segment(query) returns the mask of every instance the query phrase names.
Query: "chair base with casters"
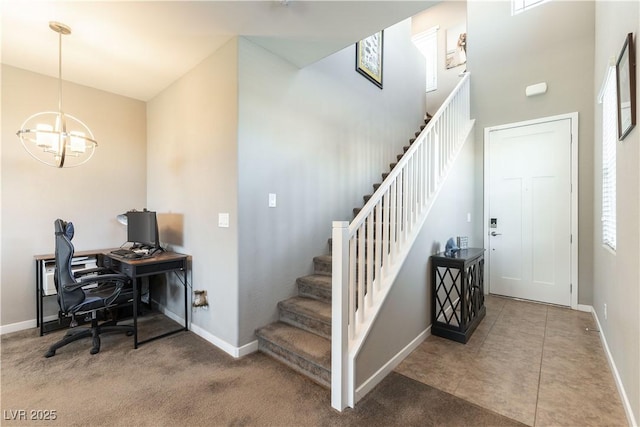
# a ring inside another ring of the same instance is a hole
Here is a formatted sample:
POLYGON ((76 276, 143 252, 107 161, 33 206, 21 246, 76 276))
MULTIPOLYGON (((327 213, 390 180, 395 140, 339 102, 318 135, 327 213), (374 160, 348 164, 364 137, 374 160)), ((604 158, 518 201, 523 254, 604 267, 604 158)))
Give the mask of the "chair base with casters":
POLYGON ((101 343, 100 334, 113 332, 126 333, 127 336, 132 336, 134 332, 133 326, 125 325, 117 325, 115 320, 108 321, 98 324, 97 313, 93 310, 91 320, 91 326, 87 328, 73 328, 67 332, 63 338, 59 341, 50 346, 49 350, 44 355, 48 358, 54 356, 58 349, 68 344, 78 340, 91 337, 93 345, 89 352, 93 355, 99 353, 101 343))

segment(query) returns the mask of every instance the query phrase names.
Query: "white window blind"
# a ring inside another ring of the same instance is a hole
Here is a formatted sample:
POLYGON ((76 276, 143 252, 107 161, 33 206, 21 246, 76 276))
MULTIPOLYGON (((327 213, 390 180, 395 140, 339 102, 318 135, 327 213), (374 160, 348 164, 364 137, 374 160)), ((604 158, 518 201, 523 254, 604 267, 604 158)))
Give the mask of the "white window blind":
POLYGON ((426 59, 426 92, 435 91, 437 88, 437 32, 439 27, 435 26, 412 37, 413 42, 426 59))
POLYGON ((512 0, 512 16, 523 12, 531 8, 540 5, 550 0, 512 0))
POLYGON ((602 216, 602 234, 603 244, 614 250, 616 249, 616 153, 617 131, 617 103, 616 92, 615 71, 615 67, 610 67, 608 72, 601 92, 600 99, 602 106, 602 216))

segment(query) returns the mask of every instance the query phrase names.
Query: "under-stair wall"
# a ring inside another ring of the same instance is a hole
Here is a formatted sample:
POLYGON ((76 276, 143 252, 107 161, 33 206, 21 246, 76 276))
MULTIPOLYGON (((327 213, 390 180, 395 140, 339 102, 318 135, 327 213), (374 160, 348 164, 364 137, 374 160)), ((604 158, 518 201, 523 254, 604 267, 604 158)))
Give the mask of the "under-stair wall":
POLYGON ((444 249, 444 244, 449 237, 468 236, 470 245, 482 245, 482 236, 477 232, 481 229, 482 205, 477 203, 477 199, 483 196, 474 192, 474 183, 483 172, 475 169, 474 160, 477 155, 481 155, 482 149, 477 149, 472 130, 445 182, 438 197, 403 266, 388 296, 372 329, 364 343, 355 364, 356 400, 368 391, 401 361, 414 348, 428 336, 431 322, 431 280, 429 270, 429 256, 444 249), (470 214, 471 222, 467 222, 467 214, 470 214))

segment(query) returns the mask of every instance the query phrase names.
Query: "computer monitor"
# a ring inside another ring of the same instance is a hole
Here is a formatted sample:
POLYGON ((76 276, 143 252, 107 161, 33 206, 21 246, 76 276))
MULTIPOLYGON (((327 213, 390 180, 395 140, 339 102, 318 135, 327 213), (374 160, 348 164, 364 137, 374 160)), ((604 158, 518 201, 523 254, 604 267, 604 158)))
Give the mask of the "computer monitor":
POLYGON ((127 241, 138 247, 149 249, 154 252, 162 248, 160 246, 157 220, 155 211, 150 211, 146 210, 140 211, 130 211, 126 213, 127 219, 127 241))

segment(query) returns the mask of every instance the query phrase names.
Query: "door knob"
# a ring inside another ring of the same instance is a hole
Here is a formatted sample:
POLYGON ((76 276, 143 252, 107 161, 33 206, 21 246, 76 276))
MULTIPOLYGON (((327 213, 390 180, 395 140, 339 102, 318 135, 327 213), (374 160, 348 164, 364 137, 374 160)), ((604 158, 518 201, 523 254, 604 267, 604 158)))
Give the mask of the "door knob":
POLYGON ((498 233, 494 231, 492 231, 491 234, 491 236, 497 236, 502 234, 503 233, 498 233))

